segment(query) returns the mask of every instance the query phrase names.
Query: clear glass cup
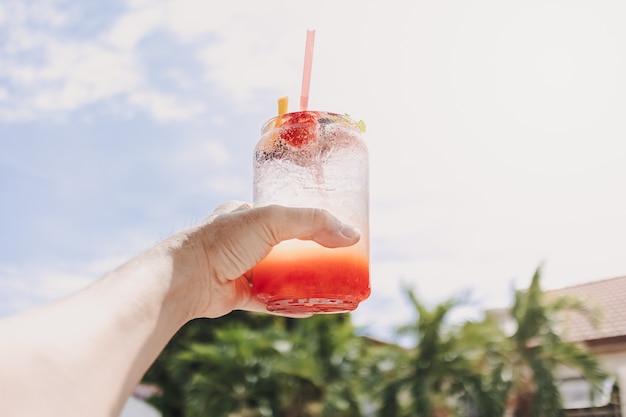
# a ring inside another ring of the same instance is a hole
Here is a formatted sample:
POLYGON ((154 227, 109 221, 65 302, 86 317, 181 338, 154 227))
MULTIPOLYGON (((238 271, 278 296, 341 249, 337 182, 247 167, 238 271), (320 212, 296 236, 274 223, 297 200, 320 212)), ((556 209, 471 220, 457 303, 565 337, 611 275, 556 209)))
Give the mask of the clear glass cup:
POLYGON ((313 207, 326 209, 342 221, 358 228, 362 237, 356 245, 344 248, 326 248, 312 241, 291 240, 280 243, 252 271, 252 293, 264 303, 269 311, 288 313, 335 313, 352 311, 370 295, 369 272, 369 159, 367 147, 363 139, 364 124, 353 120, 348 116, 319 111, 301 111, 281 115, 271 119, 262 126, 262 136, 255 149, 254 157, 254 207, 276 204, 295 207, 313 207))

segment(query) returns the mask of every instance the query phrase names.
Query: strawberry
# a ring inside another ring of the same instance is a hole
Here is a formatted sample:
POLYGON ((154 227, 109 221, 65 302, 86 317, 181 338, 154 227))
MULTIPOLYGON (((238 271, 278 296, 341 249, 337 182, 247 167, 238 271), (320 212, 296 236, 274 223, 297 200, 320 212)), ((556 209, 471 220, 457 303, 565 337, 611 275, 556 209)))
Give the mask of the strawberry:
POLYGON ((295 147, 301 147, 307 144, 315 137, 318 124, 319 113, 312 111, 299 111, 301 112, 288 113, 283 116, 282 123, 280 127, 279 137, 289 145, 295 147))

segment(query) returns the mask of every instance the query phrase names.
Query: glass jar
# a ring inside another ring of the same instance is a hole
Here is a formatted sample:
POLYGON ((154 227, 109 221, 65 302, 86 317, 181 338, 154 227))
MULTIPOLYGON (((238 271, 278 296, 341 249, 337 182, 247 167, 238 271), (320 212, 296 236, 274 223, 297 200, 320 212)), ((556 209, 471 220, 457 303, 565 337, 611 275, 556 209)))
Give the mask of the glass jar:
POLYGON ((326 209, 342 221, 358 228, 361 233, 361 240, 353 246, 342 248, 326 248, 312 241, 292 240, 281 242, 252 270, 252 287, 254 295, 265 304, 269 311, 288 313, 331 313, 352 311, 370 295, 369 272, 369 159, 367 147, 363 139, 364 123, 354 121, 348 116, 319 111, 301 111, 281 115, 271 119, 263 125, 261 138, 254 151, 254 207, 274 204, 295 207, 312 207, 326 209))

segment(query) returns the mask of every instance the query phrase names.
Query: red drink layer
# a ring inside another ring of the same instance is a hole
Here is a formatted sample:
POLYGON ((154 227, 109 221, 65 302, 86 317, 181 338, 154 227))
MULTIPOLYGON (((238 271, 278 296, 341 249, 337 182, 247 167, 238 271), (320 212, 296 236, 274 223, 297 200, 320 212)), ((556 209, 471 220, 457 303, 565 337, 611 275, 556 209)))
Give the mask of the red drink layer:
POLYGON ((252 273, 253 293, 259 300, 266 304, 268 310, 286 313, 334 313, 351 311, 370 295, 368 257, 362 253, 363 249, 359 244, 353 247, 329 249, 312 242, 288 241, 276 246, 271 253, 254 268, 252 273))

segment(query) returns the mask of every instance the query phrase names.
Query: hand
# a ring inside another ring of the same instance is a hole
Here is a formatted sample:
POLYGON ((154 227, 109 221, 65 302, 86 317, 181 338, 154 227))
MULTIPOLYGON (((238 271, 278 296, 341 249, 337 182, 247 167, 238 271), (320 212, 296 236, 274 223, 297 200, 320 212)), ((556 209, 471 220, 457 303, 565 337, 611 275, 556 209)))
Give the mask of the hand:
MULTIPOLYGON (((205 222, 185 234, 189 246, 183 244, 183 250, 190 248, 193 256, 191 261, 188 256, 182 257, 187 262, 192 262, 190 269, 188 264, 182 268, 192 272, 187 274, 192 290, 190 294, 194 297, 192 315, 196 317, 219 317, 235 309, 267 312, 264 305, 251 295, 250 270, 269 253, 273 246, 284 240, 296 238, 304 240, 311 240, 330 248, 354 245, 361 237, 356 229, 342 223, 328 212, 321 209, 274 206, 252 208, 247 204, 233 201, 221 205, 205 222)), ((309 315, 296 316, 305 317, 309 315)))

